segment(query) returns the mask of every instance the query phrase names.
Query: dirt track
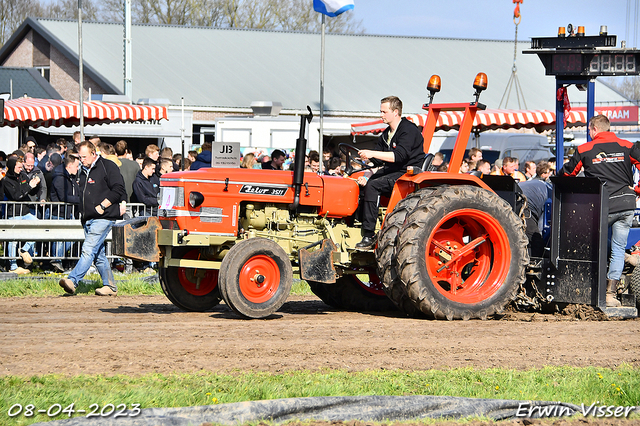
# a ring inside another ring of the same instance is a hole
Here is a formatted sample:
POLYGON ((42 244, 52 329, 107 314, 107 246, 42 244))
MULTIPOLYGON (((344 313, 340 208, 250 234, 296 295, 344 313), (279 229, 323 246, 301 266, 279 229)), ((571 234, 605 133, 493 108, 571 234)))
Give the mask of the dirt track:
POLYGON ((152 372, 194 372, 202 369, 225 372, 236 369, 278 372, 291 369, 342 368, 350 370, 377 369, 441 369, 470 366, 478 368, 507 367, 522 369, 547 365, 596 366, 614 367, 624 362, 640 367, 640 321, 583 321, 551 315, 515 314, 499 320, 456 322, 407 319, 393 313, 371 314, 334 311, 313 296, 291 297, 281 310, 267 320, 242 320, 223 304, 206 313, 183 313, 162 296, 141 296, 106 298, 91 296, 61 297, 0 299, 0 340, 2 344, 1 375, 64 374, 126 374, 137 375, 152 372))

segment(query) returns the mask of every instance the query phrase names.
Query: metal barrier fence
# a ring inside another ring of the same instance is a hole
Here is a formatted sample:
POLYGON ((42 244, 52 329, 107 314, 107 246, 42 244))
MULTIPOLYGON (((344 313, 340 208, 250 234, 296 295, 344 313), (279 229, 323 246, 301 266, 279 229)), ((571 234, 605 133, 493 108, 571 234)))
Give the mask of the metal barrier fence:
MULTIPOLYGON (((79 259, 84 239, 84 231, 80 220, 76 218, 77 212, 77 205, 58 202, 35 203, 23 202, 0 201, 0 259, 7 260, 20 259, 17 248, 21 248, 24 243, 34 242, 32 257, 35 260, 52 260, 79 259), (29 210, 30 214, 16 217, 15 212, 20 212, 29 210)), ((139 203, 128 203, 125 218, 152 215, 152 208, 139 203)), ((107 256, 111 258, 116 257, 111 254, 111 232, 106 238, 106 246, 107 256)))

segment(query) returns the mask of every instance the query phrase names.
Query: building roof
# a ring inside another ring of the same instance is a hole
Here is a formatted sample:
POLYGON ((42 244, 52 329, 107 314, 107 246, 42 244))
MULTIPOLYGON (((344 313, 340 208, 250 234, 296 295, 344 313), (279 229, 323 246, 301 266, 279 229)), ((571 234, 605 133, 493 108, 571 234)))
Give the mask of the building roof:
POLYGON ((0 93, 12 93, 14 98, 20 97, 26 95, 29 97, 49 99, 62 99, 58 93, 44 77, 34 68, 0 67, 0 93))
MULTIPOLYGON (((132 25, 133 77, 133 101, 142 98, 168 98, 173 105, 179 105, 183 96, 185 105, 204 107, 246 108, 254 101, 280 101, 285 109, 303 109, 308 103, 316 111, 319 107, 321 34, 314 33, 150 25, 132 25)), ((442 91, 436 95, 435 102, 461 102, 472 100, 474 76, 479 72, 487 73, 490 86, 479 99, 490 108, 498 108, 510 78, 513 63, 514 41, 508 41, 362 35, 327 34, 325 53, 325 110, 335 113, 375 113, 383 96, 395 95, 403 99, 405 113, 418 113, 428 98, 426 84, 432 73, 442 76, 442 91)), ((112 93, 123 93, 123 24, 86 22, 83 26, 83 55, 87 74, 112 93)), ((555 78, 547 76, 537 55, 522 55, 522 51, 530 48, 530 42, 519 42, 517 48, 517 73, 528 109, 555 109, 555 78)), ((77 21, 28 19, 0 51, 0 64, 18 41, 18 33, 31 27, 77 63, 77 21)), ((596 102, 629 102, 624 97, 598 80, 595 92, 596 102)), ((586 94, 571 86, 569 92, 570 102, 586 102, 586 94)), ((525 105, 517 103, 514 88, 509 98, 508 109, 524 109, 525 105)))

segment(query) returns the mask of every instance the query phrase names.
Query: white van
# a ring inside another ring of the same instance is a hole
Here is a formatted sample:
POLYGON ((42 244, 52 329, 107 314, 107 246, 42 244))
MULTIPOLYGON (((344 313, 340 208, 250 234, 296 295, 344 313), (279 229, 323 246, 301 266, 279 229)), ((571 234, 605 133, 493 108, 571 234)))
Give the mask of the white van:
MULTIPOLYGON (((480 133, 476 142, 476 135, 472 134, 469 139, 467 144, 465 157, 468 157, 469 148, 476 147, 481 148, 484 158, 493 164, 498 158, 513 157, 517 158, 521 164, 527 161, 532 161, 537 162, 543 160, 547 160, 554 156, 549 148, 547 139, 544 135, 516 133, 480 133)), ((445 156, 445 161, 449 161, 454 147, 457 136, 448 136, 441 145, 440 150, 445 156)))

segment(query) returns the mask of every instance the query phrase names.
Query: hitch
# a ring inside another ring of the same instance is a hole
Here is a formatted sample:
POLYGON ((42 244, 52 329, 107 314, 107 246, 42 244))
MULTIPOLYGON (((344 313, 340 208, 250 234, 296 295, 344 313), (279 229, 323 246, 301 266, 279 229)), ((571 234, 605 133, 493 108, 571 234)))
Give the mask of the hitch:
POLYGON ((158 217, 153 216, 149 217, 138 217, 114 224, 112 231, 113 251, 115 255, 142 261, 155 262, 159 262, 158 230, 162 228, 158 217))

